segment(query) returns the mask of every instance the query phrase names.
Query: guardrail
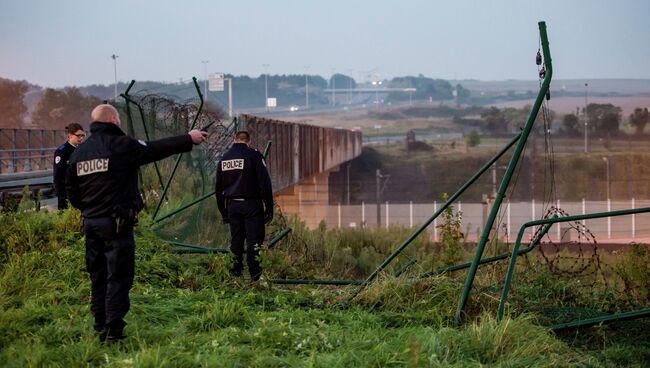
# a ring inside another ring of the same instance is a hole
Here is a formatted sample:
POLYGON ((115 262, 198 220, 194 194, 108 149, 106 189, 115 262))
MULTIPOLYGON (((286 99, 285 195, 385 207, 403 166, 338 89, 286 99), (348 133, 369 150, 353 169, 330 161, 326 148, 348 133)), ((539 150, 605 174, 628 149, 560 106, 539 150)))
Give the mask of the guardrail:
POLYGON ((45 170, 52 169, 52 159, 54 151, 57 147, 65 141, 65 131, 61 130, 31 129, 4 129, 0 128, 0 174, 27 172, 37 170, 45 170))
POLYGON ((23 190, 27 185, 33 199, 37 201, 41 198, 49 197, 54 195, 53 186, 53 179, 51 170, 44 170, 40 171, 36 171, 20 173, 8 174, 0 176, 0 207, 5 209, 11 197, 15 200, 20 200, 23 190))

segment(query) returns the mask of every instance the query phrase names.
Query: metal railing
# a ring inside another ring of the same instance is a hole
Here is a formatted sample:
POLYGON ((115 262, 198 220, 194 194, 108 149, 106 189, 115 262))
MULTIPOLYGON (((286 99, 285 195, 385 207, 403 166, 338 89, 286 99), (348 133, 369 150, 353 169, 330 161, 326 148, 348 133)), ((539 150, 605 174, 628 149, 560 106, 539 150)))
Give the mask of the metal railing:
POLYGON ((65 132, 61 130, 31 129, 12 129, 0 128, 0 174, 6 174, 39 170, 48 170, 52 168, 52 163, 53 153, 56 148, 65 141, 65 132))

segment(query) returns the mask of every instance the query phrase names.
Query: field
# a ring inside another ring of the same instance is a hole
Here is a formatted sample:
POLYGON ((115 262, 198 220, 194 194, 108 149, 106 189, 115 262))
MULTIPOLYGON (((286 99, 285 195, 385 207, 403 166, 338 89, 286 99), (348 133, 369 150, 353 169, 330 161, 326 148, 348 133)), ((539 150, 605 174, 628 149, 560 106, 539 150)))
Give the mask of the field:
MULTIPOLYGON (((650 107, 650 96, 626 96, 622 97, 614 96, 608 96, 606 97, 588 97, 588 103, 592 103, 605 104, 609 103, 621 107, 623 118, 626 119, 633 112, 635 108, 642 107, 650 107)), ((580 97, 576 97, 562 96, 563 97, 552 98, 549 102, 549 108, 561 115, 575 113, 577 107, 584 108, 585 102, 584 96, 580 97)), ((530 101, 522 100, 520 101, 513 101, 497 103, 494 106, 501 108, 509 107, 520 108, 533 103, 530 101)))
POLYGON ((605 282, 582 284, 594 278, 564 277, 552 273, 536 255, 524 259, 504 321, 496 322, 493 294, 496 280, 502 276, 503 267, 488 267, 481 272, 462 327, 453 324, 453 316, 464 277, 461 272, 426 278, 415 277, 417 273, 469 257, 454 235, 453 221, 447 221, 448 238, 437 245, 420 236, 408 256, 417 256, 423 262, 398 278, 388 273, 352 300, 353 287, 278 286, 268 280, 277 277, 363 277, 410 230, 401 228, 382 230, 309 230, 293 222, 294 234, 275 250, 264 250, 265 280, 259 288, 249 285, 245 279, 232 279, 228 274, 229 257, 222 255, 176 255, 150 231, 146 213, 137 231, 136 277, 124 343, 101 345, 92 330, 89 309, 89 282, 83 266, 84 241, 79 232, 79 213, 68 209, 60 215, 34 210, 24 201, 17 212, 0 214, 0 342, 0 366, 12 367, 33 366, 60 367, 93 366, 122 367, 229 367, 308 366, 313 367, 458 366, 501 366, 574 367, 647 366, 650 361, 649 319, 556 333, 544 327, 556 316, 547 310, 615 312, 648 307, 650 251, 641 246, 602 261, 611 265, 603 275, 619 286, 605 282))

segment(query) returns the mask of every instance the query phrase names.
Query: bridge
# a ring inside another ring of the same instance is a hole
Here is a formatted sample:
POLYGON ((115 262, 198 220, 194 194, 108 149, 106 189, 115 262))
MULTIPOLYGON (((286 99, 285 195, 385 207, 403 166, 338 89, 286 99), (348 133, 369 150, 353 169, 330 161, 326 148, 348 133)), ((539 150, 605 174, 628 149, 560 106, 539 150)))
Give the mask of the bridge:
POLYGON ((362 148, 362 136, 360 132, 342 129, 320 127, 265 118, 242 114, 238 117, 242 128, 250 132, 253 145, 262 151, 266 142, 272 141, 272 145, 268 157, 268 165, 275 193, 275 200, 285 213, 298 215, 310 227, 316 227, 322 219, 326 219, 329 200, 329 172, 338 171, 341 165, 359 156, 362 148))
MULTIPOLYGON (((342 164, 353 159, 361 154, 362 142, 361 133, 348 130, 320 127, 242 114, 238 118, 240 128, 250 131, 253 146, 263 151, 267 142, 272 142, 267 161, 275 193, 275 199, 285 213, 298 215, 311 227, 316 227, 321 220, 326 218, 326 207, 329 201, 328 178, 330 172, 337 171, 342 164)), ((27 184, 35 196, 39 192, 44 196, 52 195, 52 155, 57 146, 65 141, 65 132, 61 130, 23 129, 0 129, 0 205, 4 205, 8 197, 18 195, 27 184)))

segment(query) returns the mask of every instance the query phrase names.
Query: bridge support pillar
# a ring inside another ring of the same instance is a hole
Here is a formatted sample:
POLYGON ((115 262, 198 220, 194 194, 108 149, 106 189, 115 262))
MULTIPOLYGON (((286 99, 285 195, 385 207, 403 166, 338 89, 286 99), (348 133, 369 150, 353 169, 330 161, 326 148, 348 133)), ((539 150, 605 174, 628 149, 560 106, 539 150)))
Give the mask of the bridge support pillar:
POLYGON ((312 229, 317 228, 319 224, 322 220, 327 220, 327 214, 329 202, 329 172, 325 171, 307 178, 295 185, 286 188, 275 194, 275 202, 281 207, 284 214, 288 216, 295 215, 301 220, 305 222, 306 226, 312 229))

